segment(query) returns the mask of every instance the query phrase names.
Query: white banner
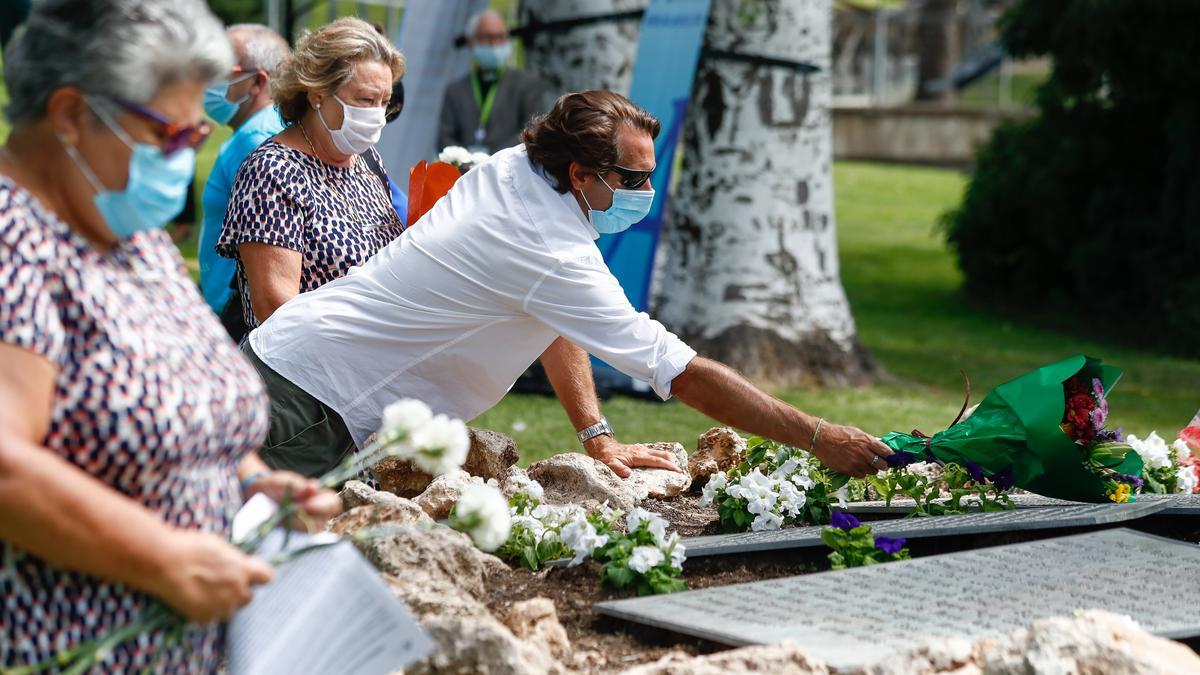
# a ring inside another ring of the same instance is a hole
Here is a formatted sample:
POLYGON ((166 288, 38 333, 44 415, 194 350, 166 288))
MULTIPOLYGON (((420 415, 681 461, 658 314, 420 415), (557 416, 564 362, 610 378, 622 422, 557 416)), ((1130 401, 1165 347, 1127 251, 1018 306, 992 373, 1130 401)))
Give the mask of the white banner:
POLYGON ((475 13, 487 8, 488 0, 410 0, 404 11, 397 43, 407 62, 407 71, 404 77, 405 101, 403 112, 397 120, 385 128, 377 147, 393 180, 407 192, 410 168, 422 159, 432 160, 440 149, 435 147, 442 104, 446 87, 455 80, 466 75, 469 69, 469 49, 455 49, 454 39, 463 33, 467 20, 475 13))

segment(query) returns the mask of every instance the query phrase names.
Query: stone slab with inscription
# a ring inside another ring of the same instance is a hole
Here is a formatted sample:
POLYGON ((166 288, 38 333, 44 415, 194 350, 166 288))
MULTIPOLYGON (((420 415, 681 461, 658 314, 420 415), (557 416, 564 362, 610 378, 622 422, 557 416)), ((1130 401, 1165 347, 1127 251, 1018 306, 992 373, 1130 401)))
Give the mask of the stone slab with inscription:
MULTIPOLYGON (((994 512, 876 521, 870 523, 875 534, 912 539, 934 537, 981 534, 999 532, 1098 526, 1125 522, 1161 511, 1168 506, 1165 501, 1138 501, 1122 504, 1085 504, 994 512)), ((737 553, 823 546, 820 537, 822 526, 811 526, 760 532, 747 532, 686 538, 682 540, 689 558, 737 553)))
MULTIPOLYGON (((1165 501, 1170 504, 1160 513, 1167 515, 1200 515, 1200 494, 1148 494, 1137 495, 1137 501, 1165 501)), ((906 515, 916 507, 912 499, 898 498, 892 500, 890 505, 884 501, 849 502, 845 510, 851 513, 861 515, 906 515)), ((1078 505, 1082 503, 1063 500, 1030 493, 1010 495, 1017 509, 1078 505)), ((969 508, 976 508, 969 497, 964 499, 963 504, 969 508)), ((934 502, 944 502, 946 499, 939 499, 934 502)))
POLYGON ((602 614, 728 645, 774 644, 788 639, 836 669, 862 667, 930 641, 949 638, 978 639, 1005 634, 1041 618, 1073 615, 1076 610, 1097 608, 1130 616, 1150 632, 1169 638, 1200 636, 1200 605, 1187 599, 1191 589, 1200 588, 1200 546, 1120 528, 997 547, 991 547, 878 565, 642 598, 597 603, 595 609, 602 614))

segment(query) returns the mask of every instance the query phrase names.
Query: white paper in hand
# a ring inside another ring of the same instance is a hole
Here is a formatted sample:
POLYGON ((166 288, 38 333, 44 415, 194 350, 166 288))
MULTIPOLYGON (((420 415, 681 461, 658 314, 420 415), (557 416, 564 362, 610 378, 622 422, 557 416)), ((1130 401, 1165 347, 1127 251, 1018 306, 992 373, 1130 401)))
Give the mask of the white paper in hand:
MULTIPOLYGON (((252 602, 236 614, 228 626, 229 672, 233 675, 267 675, 300 673, 384 675, 408 666, 426 656, 435 647, 401 600, 394 596, 373 568, 349 541, 341 541, 305 553, 277 567, 272 583, 256 588, 252 602)), ((330 533, 311 536, 277 530, 267 535, 257 554, 269 560, 285 549, 291 551, 329 541, 330 533)))
POLYGON ((248 500, 235 515, 232 524, 232 540, 235 544, 245 541, 259 526, 278 511, 278 504, 262 493, 257 493, 248 500))

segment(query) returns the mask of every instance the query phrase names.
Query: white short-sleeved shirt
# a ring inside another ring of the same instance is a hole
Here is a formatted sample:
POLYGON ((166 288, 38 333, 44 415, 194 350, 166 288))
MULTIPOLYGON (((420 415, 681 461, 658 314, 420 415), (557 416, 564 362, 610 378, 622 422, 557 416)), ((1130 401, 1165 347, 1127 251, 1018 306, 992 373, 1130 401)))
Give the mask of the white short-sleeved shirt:
POLYGON ((501 151, 465 176, 411 229, 347 276, 289 300, 249 336, 251 347, 267 365, 341 414, 359 446, 378 428, 383 407, 402 397, 419 398, 440 412, 470 420, 497 403, 519 377, 559 335, 636 379, 649 382, 660 398, 669 398, 671 383, 697 353, 647 314, 635 311, 595 245, 597 235, 570 194, 556 193, 547 177, 530 162, 523 145, 501 151))

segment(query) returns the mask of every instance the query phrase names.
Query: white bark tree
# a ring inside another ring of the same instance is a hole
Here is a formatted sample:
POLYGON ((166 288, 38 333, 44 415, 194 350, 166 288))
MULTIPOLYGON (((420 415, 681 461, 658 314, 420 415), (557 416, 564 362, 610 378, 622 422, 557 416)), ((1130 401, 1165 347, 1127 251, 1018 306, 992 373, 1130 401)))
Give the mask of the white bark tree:
POLYGON ((858 384, 876 378, 879 367, 858 341, 855 325, 840 279, 833 205, 831 119, 832 0, 714 0, 705 39, 706 48, 813 64, 821 69, 811 76, 786 67, 751 63, 715 56, 701 59, 684 129, 682 174, 670 203, 662 255, 666 254, 655 296, 656 316, 698 350, 759 380, 788 385, 807 383, 858 384))
MULTIPOLYGON (((555 98, 564 93, 596 89, 606 89, 625 94, 629 93, 640 25, 639 19, 598 22, 566 30, 540 32, 525 40, 526 68, 544 79, 555 98)), ((607 15, 646 8, 647 0, 521 0, 519 11, 519 25, 527 25, 533 22, 547 23, 569 19, 607 15)))

